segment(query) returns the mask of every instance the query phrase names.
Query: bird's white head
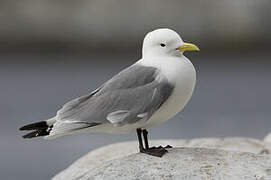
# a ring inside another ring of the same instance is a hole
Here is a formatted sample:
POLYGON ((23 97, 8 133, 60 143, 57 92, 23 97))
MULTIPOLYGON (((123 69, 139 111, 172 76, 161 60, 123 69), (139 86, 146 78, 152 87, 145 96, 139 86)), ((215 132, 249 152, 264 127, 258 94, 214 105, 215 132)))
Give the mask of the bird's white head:
POLYGON ((148 55, 155 56, 180 56, 182 55, 184 51, 198 51, 199 49, 196 45, 189 43, 185 43, 177 33, 171 29, 163 28, 164 29, 159 29, 149 32, 144 38, 142 51, 143 57, 150 56, 148 55))

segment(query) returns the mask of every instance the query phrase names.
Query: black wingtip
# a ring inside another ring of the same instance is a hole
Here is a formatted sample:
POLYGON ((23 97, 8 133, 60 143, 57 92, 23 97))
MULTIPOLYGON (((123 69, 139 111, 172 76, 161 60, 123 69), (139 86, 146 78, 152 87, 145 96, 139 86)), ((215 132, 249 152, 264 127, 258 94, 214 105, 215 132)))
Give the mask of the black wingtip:
POLYGON ((24 139, 28 139, 32 138, 37 137, 38 133, 38 131, 35 131, 31 132, 27 134, 22 136, 24 139))
POLYGON ((33 131, 23 136, 21 136, 25 139, 34 138, 36 137, 49 135, 49 133, 51 129, 47 124, 46 121, 41 121, 39 122, 38 122, 30 124, 24 126, 19 128, 19 130, 24 131, 26 131, 28 130, 33 131))
POLYGON ((24 139, 28 139, 42 136, 46 136, 49 135, 49 131, 45 129, 41 129, 43 130, 37 130, 29 133, 22 136, 24 139))
POLYGON ((42 121, 38 122, 30 124, 24 126, 19 128, 19 130, 23 131, 24 130, 31 130, 44 129, 48 128, 48 126, 46 122, 47 121, 42 121))
POLYGON ((21 127, 17 130, 23 131, 21 130, 26 130, 24 125, 23 127, 21 127))

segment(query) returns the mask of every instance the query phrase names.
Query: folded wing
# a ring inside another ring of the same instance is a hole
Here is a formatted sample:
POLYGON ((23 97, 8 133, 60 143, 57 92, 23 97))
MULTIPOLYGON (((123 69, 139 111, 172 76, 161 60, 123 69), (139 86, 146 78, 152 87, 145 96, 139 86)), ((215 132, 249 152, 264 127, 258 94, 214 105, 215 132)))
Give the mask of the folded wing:
POLYGON ((165 102, 172 92, 174 86, 168 82, 168 80, 160 73, 158 69, 151 67, 147 67, 135 64, 122 71, 104 84, 101 87, 89 94, 78 98, 67 103, 57 112, 57 121, 54 125, 50 135, 72 132, 76 130, 100 125, 110 123, 116 126, 122 126, 126 124, 132 124, 141 121, 147 121, 156 110, 165 102))

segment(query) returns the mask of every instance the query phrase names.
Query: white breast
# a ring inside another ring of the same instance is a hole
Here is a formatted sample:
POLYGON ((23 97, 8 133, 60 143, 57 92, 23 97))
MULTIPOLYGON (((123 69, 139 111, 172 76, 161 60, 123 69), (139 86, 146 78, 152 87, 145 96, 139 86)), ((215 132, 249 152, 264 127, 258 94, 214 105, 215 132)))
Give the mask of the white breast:
POLYGON ((174 89, 171 96, 168 99, 161 107, 158 111, 153 114, 153 115, 146 123, 142 128, 147 128, 161 123, 171 118, 183 109, 192 95, 196 81, 196 72, 192 63, 184 56, 180 57, 169 57, 146 59, 141 60, 139 63, 145 66, 153 66, 161 70, 161 71, 167 78, 171 83, 175 85, 174 89))

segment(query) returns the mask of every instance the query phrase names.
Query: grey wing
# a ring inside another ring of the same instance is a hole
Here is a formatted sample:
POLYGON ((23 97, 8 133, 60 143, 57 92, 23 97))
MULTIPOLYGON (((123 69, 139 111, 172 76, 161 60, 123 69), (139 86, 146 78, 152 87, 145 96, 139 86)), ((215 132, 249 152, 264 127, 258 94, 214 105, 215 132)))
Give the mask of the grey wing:
POLYGON ((156 68, 137 65, 133 65, 119 73, 96 90, 88 95, 78 98, 65 104, 62 109, 57 112, 57 122, 53 129, 57 129, 63 131, 75 130, 107 123, 113 124, 117 126, 121 126, 127 124, 131 124, 143 120, 148 120, 155 111, 162 105, 172 92, 174 86, 168 82, 168 81, 156 68))

